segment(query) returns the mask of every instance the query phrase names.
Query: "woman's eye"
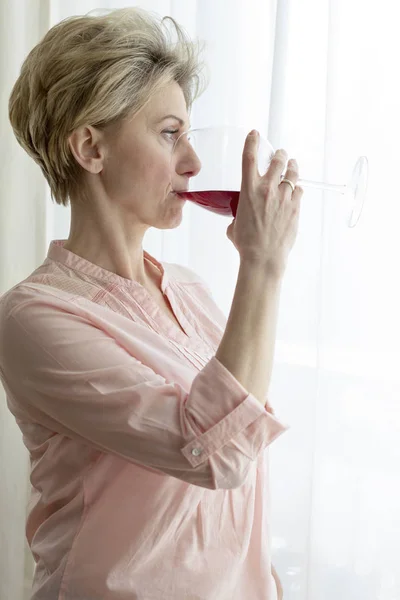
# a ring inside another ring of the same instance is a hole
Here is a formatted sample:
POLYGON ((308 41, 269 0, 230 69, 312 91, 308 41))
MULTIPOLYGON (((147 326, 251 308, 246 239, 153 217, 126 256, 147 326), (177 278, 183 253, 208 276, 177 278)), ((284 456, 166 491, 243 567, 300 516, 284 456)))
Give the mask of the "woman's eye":
POLYGON ((179 132, 179 129, 175 129, 177 130, 166 130, 162 132, 167 135, 169 137, 170 137, 174 135, 179 132))

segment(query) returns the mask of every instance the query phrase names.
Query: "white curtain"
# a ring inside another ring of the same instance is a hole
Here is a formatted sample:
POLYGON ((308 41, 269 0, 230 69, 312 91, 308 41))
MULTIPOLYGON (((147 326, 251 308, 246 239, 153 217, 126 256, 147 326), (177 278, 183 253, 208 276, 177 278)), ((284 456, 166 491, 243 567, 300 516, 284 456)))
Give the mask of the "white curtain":
MULTIPOLYGON (((16 142, 8 119, 8 99, 13 84, 18 75, 21 64, 26 55, 45 33, 49 26, 49 6, 47 0, 0 0, 0 294, 22 280, 42 262, 46 251, 46 185, 39 168, 24 152, 16 142)), ((29 462, 27 450, 23 445, 20 431, 12 414, 8 411, 3 390, 0 385, 0 600, 22 600, 31 578, 32 563, 25 537, 26 506, 29 490, 29 462)))
MULTIPOLYGON (((284 280, 270 398, 276 412, 292 428, 271 446, 271 465, 273 561, 283 582, 285 600, 400 600, 400 472, 400 378, 398 341, 400 337, 398 272, 400 207, 397 192, 400 128, 400 90, 397 65, 400 43, 397 28, 400 10, 394 0, 381 0, 379 4, 361 0, 147 0, 135 5, 176 18, 191 34, 207 41, 206 57, 211 73, 211 85, 195 106, 191 119, 194 127, 222 124, 256 128, 277 148, 283 147, 298 160, 302 178, 346 184, 358 155, 367 155, 370 167, 369 188, 364 212, 355 230, 346 227, 347 206, 340 194, 305 189, 299 232, 284 280)), ((7 122, 6 103, 23 58, 45 29, 71 14, 83 14, 95 8, 120 8, 136 3, 116 1, 62 1, 40 2, 0 2, 1 51, 0 74, 1 105, 0 224, 0 294, 26 276, 44 259, 50 239, 68 237, 70 210, 51 204, 39 172, 15 142, 7 122)), ((186 264, 206 279, 218 304, 228 316, 237 277, 238 255, 224 234, 229 221, 187 202, 181 227, 171 231, 149 230, 144 241, 145 248, 161 260, 186 264)), ((32 560, 23 554, 28 464, 18 429, 8 414, 2 397, 0 455, 2 479, 0 538, 0 598, 21 600, 25 563, 28 589, 32 560)))

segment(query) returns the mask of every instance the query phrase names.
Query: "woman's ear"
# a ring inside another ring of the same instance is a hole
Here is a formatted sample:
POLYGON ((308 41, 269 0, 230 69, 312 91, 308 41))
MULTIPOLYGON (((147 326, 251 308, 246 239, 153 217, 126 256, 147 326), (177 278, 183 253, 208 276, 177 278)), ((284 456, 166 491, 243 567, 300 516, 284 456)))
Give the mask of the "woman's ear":
POLYGON ((94 174, 98 173, 102 170, 104 158, 103 137, 100 131, 91 126, 81 126, 72 132, 68 139, 68 143, 71 151, 78 163, 87 171, 94 174))

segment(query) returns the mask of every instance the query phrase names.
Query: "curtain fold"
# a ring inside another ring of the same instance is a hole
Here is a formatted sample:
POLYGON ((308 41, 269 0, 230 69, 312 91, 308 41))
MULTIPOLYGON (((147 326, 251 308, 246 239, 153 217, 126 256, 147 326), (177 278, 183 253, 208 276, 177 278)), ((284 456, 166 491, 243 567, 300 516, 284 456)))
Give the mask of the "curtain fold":
MULTIPOLYGON (((400 209, 395 185, 400 127, 400 95, 396 73, 400 42, 396 31, 400 9, 390 0, 381 0, 379 6, 359 0, 247 0, 143 0, 139 2, 61 0, 8 2, 0 0, 0 151, 0 294, 22 279, 44 260, 50 239, 68 237, 70 209, 51 204, 47 187, 39 169, 16 143, 8 122, 7 101, 23 58, 51 25, 72 14, 84 14, 95 8, 120 8, 137 5, 162 15, 171 15, 193 36, 206 41, 205 56, 211 75, 209 88, 193 107, 192 127, 226 124, 258 129, 276 148, 283 147, 299 162, 301 178, 340 184, 348 183, 356 157, 366 154, 370 167, 369 187, 364 212, 355 230, 345 225, 350 205, 341 194, 305 188, 298 237, 289 262, 282 291, 270 399, 276 412, 292 428, 270 448, 273 561, 283 584, 286 600, 399 600, 400 477, 398 471, 400 455, 400 380, 398 340, 400 335, 398 272, 400 209)), ((170 231, 148 230, 143 247, 161 260, 187 265, 207 281, 219 306, 228 316, 237 278, 238 254, 225 235, 229 221, 187 202, 181 227, 170 231)), ((0 496, 0 597, 23 600, 24 567, 29 576, 33 563, 25 551, 24 533, 29 461, 17 427, 0 392, 0 463, 5 493, 0 496)))
MULTIPOLYGON (((39 167, 29 158, 15 140, 8 118, 8 99, 25 56, 47 31, 49 22, 49 2, 45 0, 0 0, 0 294, 9 289, 29 274, 42 261, 46 246, 46 184, 39 167)), ((12 415, 7 409, 4 392, 1 386, 0 395, 0 470, 2 477, 0 499, 0 599, 22 600, 30 585, 33 563, 25 538, 25 526, 26 506, 29 489, 29 455, 22 443, 21 434, 12 415)))

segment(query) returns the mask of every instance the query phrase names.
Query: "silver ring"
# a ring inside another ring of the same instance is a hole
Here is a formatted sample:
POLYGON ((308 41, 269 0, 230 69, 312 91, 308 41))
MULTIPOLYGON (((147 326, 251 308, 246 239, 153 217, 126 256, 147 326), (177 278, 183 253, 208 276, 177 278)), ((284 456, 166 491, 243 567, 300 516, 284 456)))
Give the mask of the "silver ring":
POLYGON ((283 178, 280 183, 288 183, 291 187, 292 188, 292 192, 296 191, 295 190, 295 186, 289 179, 285 178, 283 178))

